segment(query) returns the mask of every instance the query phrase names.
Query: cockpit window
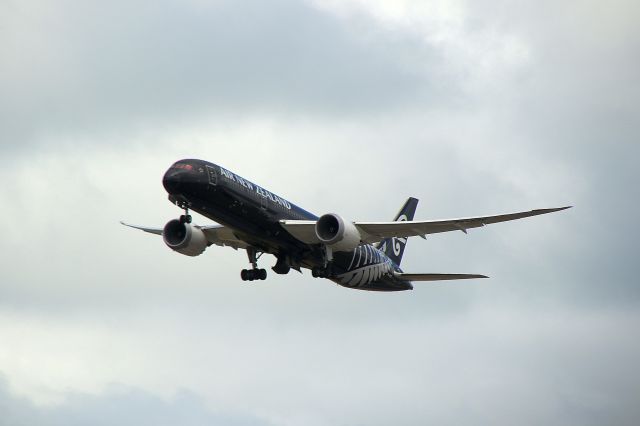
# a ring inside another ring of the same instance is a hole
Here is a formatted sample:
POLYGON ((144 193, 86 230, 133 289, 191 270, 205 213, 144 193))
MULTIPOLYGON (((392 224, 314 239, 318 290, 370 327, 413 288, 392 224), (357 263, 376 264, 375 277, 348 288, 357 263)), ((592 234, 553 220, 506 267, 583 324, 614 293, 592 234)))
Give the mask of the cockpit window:
POLYGON ((174 168, 188 170, 190 171, 193 170, 193 166, 189 164, 181 163, 177 163, 172 166, 174 168))

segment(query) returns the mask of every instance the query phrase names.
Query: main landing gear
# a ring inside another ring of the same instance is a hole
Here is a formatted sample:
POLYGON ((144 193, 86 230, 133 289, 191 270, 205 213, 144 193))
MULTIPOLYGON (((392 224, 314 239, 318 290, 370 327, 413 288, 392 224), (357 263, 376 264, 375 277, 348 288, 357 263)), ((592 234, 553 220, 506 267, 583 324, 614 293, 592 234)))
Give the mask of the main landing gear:
POLYGON ((324 267, 314 267, 312 270, 312 276, 315 278, 330 278, 333 274, 333 251, 329 246, 325 246, 323 253, 323 259, 324 267))
POLYGON ((246 248, 249 261, 252 265, 252 269, 243 269, 241 272, 241 278, 243 281, 266 280, 267 276, 267 271, 264 269, 258 269, 257 260, 263 253, 258 254, 257 249, 251 247, 246 248))
POLYGON ((324 268, 316 267, 312 269, 312 276, 315 278, 330 278, 332 275, 332 269, 330 264, 324 268))
POLYGON ((267 276, 267 271, 264 269, 259 269, 255 268, 257 269, 243 269, 241 272, 241 278, 243 281, 266 280, 267 276))

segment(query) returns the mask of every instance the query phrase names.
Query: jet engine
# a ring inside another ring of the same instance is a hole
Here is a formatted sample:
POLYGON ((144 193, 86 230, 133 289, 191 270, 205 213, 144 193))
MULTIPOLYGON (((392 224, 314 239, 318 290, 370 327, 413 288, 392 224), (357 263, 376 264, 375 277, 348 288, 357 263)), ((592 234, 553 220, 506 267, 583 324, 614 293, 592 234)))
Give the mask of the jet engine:
POLYGON ((321 216, 316 224, 315 229, 316 235, 318 239, 335 251, 349 251, 355 248, 361 244, 361 237, 360 233, 353 223, 348 221, 344 221, 342 217, 333 213, 321 216))
POLYGON ((168 222, 163 229, 163 239, 166 245, 175 251, 188 256, 197 256, 203 253, 208 246, 208 241, 203 231, 189 223, 184 223, 177 218, 168 222))

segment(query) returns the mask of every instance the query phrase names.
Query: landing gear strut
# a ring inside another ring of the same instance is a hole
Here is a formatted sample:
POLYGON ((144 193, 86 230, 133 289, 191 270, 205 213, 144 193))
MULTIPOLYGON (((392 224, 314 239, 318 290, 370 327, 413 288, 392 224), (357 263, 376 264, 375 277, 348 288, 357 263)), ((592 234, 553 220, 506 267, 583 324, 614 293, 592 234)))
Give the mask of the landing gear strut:
POLYGON ((263 253, 258 254, 257 249, 251 247, 246 248, 249 261, 252 265, 252 269, 243 269, 241 272, 241 279, 244 281, 265 280, 267 277, 267 271, 264 269, 258 269, 257 261, 263 253))
POLYGON ((183 204, 179 206, 184 209, 185 213, 185 214, 180 216, 179 221, 180 219, 180 223, 192 223, 192 217, 189 213, 188 205, 187 204, 183 204))
POLYGON ((315 278, 328 278, 332 276, 333 252, 330 246, 324 246, 323 253, 323 259, 324 267, 316 267, 312 269, 312 276, 315 278))

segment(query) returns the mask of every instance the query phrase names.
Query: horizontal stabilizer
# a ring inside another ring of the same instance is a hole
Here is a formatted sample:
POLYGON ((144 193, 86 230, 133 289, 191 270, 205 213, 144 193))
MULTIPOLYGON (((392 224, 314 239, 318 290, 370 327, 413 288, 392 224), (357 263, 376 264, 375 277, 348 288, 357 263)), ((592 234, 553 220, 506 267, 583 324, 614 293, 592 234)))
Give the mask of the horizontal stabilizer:
POLYGON ((427 273, 422 274, 412 273, 396 273, 395 276, 397 278, 404 281, 433 281, 454 280, 469 279, 490 278, 484 275, 474 274, 449 274, 427 273))

